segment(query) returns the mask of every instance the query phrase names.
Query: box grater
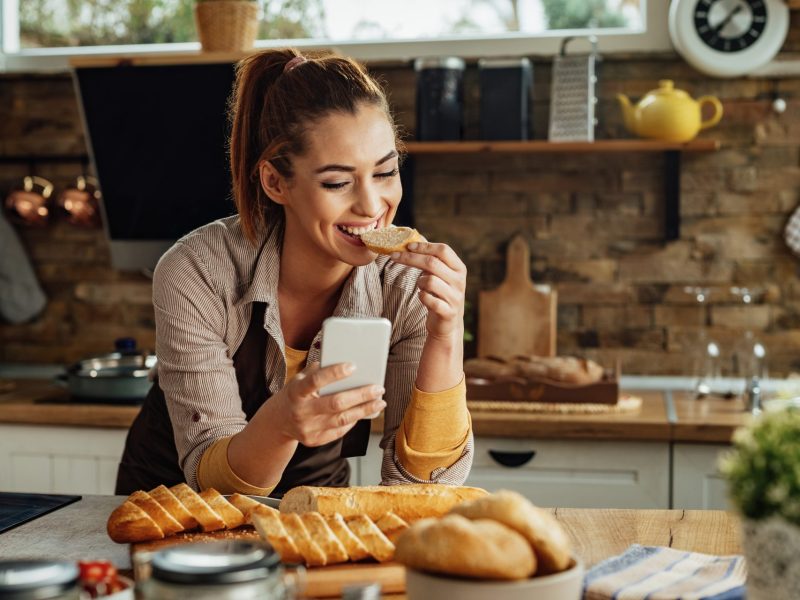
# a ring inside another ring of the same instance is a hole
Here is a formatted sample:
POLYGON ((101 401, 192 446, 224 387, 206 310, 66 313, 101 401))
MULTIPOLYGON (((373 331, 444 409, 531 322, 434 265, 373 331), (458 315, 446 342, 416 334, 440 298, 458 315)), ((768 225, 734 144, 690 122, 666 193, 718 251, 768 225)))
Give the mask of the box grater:
POLYGON ((549 132, 549 141, 594 141, 597 76, 596 71, 598 58, 596 37, 592 36, 587 38, 568 37, 563 40, 559 54, 554 59, 552 74, 549 132), (586 39, 592 44, 592 51, 588 54, 566 55, 567 44, 575 39, 586 39))

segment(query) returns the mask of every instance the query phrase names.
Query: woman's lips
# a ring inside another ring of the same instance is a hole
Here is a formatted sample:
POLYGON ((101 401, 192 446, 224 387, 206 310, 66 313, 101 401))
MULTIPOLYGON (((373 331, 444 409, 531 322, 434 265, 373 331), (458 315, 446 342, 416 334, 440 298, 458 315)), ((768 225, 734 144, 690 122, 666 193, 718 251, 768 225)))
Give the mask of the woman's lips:
POLYGON ((343 231, 338 227, 334 227, 338 235, 342 238, 348 243, 355 246, 361 247, 365 247, 359 236, 348 234, 343 231))

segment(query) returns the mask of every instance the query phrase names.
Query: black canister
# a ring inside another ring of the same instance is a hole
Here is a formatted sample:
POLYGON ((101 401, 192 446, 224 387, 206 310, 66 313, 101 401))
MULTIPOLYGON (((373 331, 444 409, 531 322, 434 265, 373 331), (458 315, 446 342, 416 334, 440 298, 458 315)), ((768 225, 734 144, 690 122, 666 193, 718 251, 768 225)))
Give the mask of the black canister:
POLYGON ((530 122, 529 116, 530 96, 532 81, 532 69, 530 61, 526 58, 509 58, 505 59, 480 59, 479 64, 480 96, 480 124, 481 138, 485 140, 529 140, 530 122))
POLYGON ((465 64, 462 59, 455 57, 439 57, 437 58, 423 58, 415 60, 415 69, 417 73, 417 139, 422 141, 461 140, 463 130, 463 77, 465 64))
POLYGON ((5 600, 80 600, 81 596, 79 584, 79 570, 76 563, 63 561, 31 560, 11 560, 9 561, 0 561, 0 599, 5 600))

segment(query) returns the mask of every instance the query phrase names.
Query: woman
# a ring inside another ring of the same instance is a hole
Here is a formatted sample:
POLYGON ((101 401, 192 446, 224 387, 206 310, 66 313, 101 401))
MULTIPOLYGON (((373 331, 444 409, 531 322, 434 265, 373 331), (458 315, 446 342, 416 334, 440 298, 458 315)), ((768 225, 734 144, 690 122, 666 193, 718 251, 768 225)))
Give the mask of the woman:
POLYGON ((155 272, 153 293, 157 331, 158 379, 130 431, 118 474, 117 494, 185 481, 197 489, 213 487, 220 491, 279 496, 295 485, 348 486, 349 468, 345 457, 364 454, 369 433, 368 416, 385 408, 382 475, 383 484, 419 482, 463 483, 472 462, 472 435, 463 379, 463 316, 466 267, 445 244, 421 242, 388 258, 368 251, 357 234, 365 229, 390 226, 401 198, 397 133, 383 91, 361 66, 347 58, 328 56, 308 59, 289 49, 255 54, 239 62, 232 101, 231 168, 238 216, 214 222, 185 236, 163 256, 155 272), (330 315, 349 317, 387 317, 393 325, 385 388, 368 386, 328 396, 317 393, 327 384, 348 376, 348 364, 319 368, 320 327, 330 315))

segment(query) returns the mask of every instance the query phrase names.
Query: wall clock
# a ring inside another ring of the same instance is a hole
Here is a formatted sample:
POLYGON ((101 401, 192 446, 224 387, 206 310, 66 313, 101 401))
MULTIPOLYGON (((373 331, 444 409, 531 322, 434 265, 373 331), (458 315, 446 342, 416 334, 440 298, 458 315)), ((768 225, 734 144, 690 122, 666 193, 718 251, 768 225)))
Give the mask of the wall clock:
POLYGON ((669 31, 674 46, 684 59, 697 69, 709 75, 720 77, 733 77, 745 74, 768 63, 778 53, 787 35, 790 19, 788 6, 784 0, 672 0, 669 15, 669 31))

